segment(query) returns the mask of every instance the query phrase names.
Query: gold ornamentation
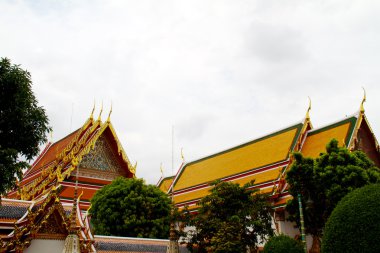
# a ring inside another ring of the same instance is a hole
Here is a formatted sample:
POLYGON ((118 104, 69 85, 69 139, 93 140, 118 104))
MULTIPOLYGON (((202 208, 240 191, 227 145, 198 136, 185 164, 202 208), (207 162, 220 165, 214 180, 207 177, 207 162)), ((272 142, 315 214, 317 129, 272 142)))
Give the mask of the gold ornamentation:
POLYGON ((360 112, 363 113, 364 113, 365 109, 364 111, 364 102, 366 102, 366 92, 363 86, 362 88, 364 92, 363 98, 360 106, 360 112))

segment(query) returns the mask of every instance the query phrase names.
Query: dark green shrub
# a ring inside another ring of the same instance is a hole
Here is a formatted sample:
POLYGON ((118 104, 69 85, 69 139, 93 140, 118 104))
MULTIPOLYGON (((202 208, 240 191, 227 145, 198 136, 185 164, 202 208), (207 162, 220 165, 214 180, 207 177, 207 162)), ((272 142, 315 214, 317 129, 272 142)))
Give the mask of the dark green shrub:
POLYGON ((333 211, 326 224, 322 241, 322 253, 328 253, 332 252, 337 253, 365 252, 369 253, 374 252, 380 252, 380 245, 379 241, 380 229, 380 206, 379 202, 380 198, 380 184, 373 184, 358 189, 348 194, 341 200, 333 211))
POLYGON ((304 253, 304 251, 302 243, 297 241, 294 239, 288 236, 281 234, 282 235, 275 236, 270 239, 265 245, 264 248, 263 253, 304 253))

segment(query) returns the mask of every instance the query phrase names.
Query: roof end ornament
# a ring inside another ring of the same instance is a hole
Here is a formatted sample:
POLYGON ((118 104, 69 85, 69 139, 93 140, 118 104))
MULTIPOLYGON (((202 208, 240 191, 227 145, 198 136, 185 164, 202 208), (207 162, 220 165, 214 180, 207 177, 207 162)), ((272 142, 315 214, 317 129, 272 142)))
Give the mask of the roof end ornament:
POLYGON ((94 98, 94 103, 93 108, 90 115, 90 119, 93 120, 93 116, 95 109, 95 100, 94 98))
POLYGON ((111 103, 111 108, 107 119, 107 123, 110 123, 110 118, 112 111, 112 101, 111 103))
POLYGON ((101 115, 103 111, 103 102, 102 100, 101 107, 101 108, 97 121, 101 121, 101 115))
POLYGON ((309 96, 308 97, 309 103, 305 118, 306 120, 310 120, 310 115, 311 107, 312 103, 311 105, 311 100, 309 96))
POLYGON ((363 86, 362 88, 364 92, 363 98, 360 106, 360 112, 363 113, 365 112, 364 106, 364 102, 366 102, 366 92, 363 86))

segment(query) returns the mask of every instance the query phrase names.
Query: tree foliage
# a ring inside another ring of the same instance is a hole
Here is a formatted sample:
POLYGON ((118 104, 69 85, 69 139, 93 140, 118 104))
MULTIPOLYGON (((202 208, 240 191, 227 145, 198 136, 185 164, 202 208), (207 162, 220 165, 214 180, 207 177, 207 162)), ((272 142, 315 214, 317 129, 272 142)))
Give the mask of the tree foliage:
POLYGON ((355 189, 371 183, 375 183, 380 181, 380 169, 376 167, 370 159, 362 151, 356 151, 350 152, 347 148, 338 146, 338 142, 334 139, 327 144, 325 153, 321 153, 319 157, 315 159, 303 157, 301 153, 294 153, 295 160, 287 174, 286 180, 289 185, 289 193, 294 197, 288 203, 286 208, 290 215, 290 220, 297 222, 299 227, 299 211, 297 199, 297 195, 300 193, 302 197, 302 202, 304 209, 304 216, 306 232, 318 238, 322 236, 323 228, 332 211, 340 200, 348 193, 355 189))
POLYGON ((264 247, 263 253, 305 253, 302 243, 288 236, 281 234, 280 235, 270 238, 264 247))
POLYGON ((119 236, 154 238, 168 238, 169 232, 171 202, 167 195, 161 191, 155 186, 146 184, 142 179, 131 179, 119 177, 110 184, 105 186, 97 192, 91 200, 92 207, 90 210, 92 217, 91 221, 97 234, 119 236))
POLYGON ((366 252, 371 253, 380 252, 379 236, 380 232, 380 207, 379 203, 380 195, 380 184, 373 184, 358 189, 346 195, 338 204, 327 221, 324 231, 322 243, 322 252, 327 253, 347 253, 366 252))
POLYGON ((38 106, 38 102, 32 91, 32 85, 31 76, 29 72, 20 68, 18 65, 12 65, 9 59, 3 57, 0 61, 0 183, 0 195, 5 193, 14 187, 16 180, 15 175, 20 179, 22 175, 22 169, 28 168, 28 164, 25 160, 31 160, 34 156, 38 154, 39 146, 46 141, 46 134, 50 129, 48 126, 48 119, 43 108, 38 106))
POLYGON ((248 246, 252 249, 256 248, 258 242, 262 242, 268 235, 272 236, 273 232, 271 225, 270 207, 266 195, 259 194, 254 190, 249 188, 252 184, 248 184, 241 187, 237 184, 217 181, 213 183, 213 187, 210 194, 202 199, 199 203, 198 213, 189 220, 186 225, 194 227, 187 234, 187 245, 190 251, 195 252, 246 252, 248 246))

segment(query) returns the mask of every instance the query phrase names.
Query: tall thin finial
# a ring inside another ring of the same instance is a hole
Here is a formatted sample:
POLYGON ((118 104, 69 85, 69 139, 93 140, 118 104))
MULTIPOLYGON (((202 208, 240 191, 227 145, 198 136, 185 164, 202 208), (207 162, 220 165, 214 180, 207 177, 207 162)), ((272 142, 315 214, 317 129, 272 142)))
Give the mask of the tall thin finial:
POLYGON ((161 161, 160 168, 161 176, 163 179, 164 175, 162 163, 161 161))
POLYGON ((72 103, 72 107, 70 121, 70 131, 68 132, 71 132, 72 128, 73 115, 74 111, 74 103, 72 103))
POLYGON ((310 120, 310 115, 309 115, 311 108, 311 100, 309 96, 308 95, 309 104, 306 114, 305 118, 308 120, 310 120))
POLYGON ((100 121, 101 121, 101 115, 103 111, 103 100, 101 104, 101 109, 97 120, 100 121))
POLYGON ((181 148, 181 158, 184 163, 185 160, 183 152, 183 148, 181 148))
POLYGON ((174 125, 172 125, 172 162, 171 160, 172 164, 171 164, 172 166, 172 174, 174 174, 174 125))
POLYGON ((95 110, 95 100, 94 98, 94 103, 93 108, 91 112, 90 119, 93 120, 93 114, 95 110))
POLYGON ((363 86, 362 88, 364 92, 364 94, 360 107, 360 112, 363 113, 364 113, 365 109, 364 108, 364 102, 366 102, 366 92, 363 86))
POLYGON ((111 104, 111 108, 107 119, 107 123, 111 122, 110 121, 110 117, 112 112, 112 101, 111 104))

